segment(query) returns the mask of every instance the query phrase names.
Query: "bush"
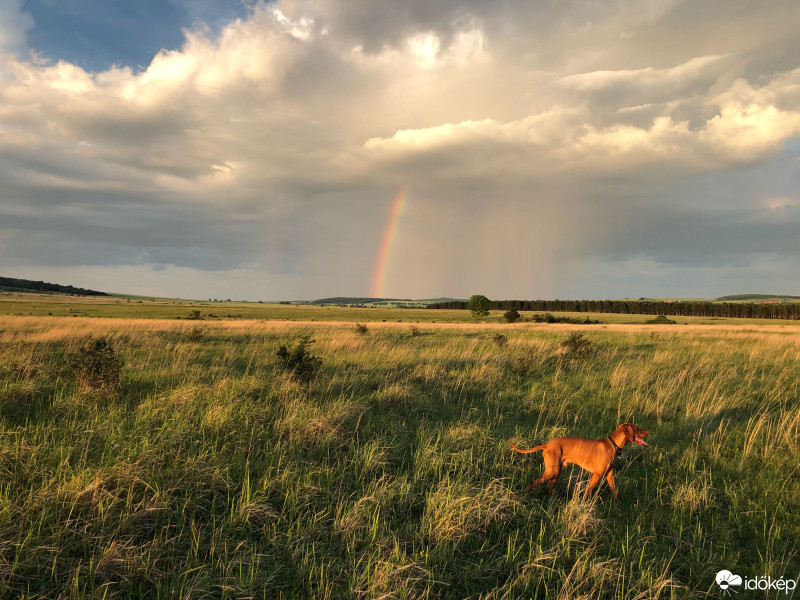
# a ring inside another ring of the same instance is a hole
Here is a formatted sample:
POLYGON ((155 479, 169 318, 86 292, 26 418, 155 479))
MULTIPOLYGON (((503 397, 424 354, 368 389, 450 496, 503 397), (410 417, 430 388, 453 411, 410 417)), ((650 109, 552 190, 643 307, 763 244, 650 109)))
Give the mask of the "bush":
POLYGON ((72 364, 78 386, 83 389, 97 389, 115 393, 119 392, 121 385, 121 373, 122 365, 111 343, 104 338, 95 339, 90 337, 79 349, 79 355, 72 364))
POLYGON ((670 319, 664 315, 659 315, 653 319, 646 321, 646 324, 678 324, 675 320, 670 319))
POLYGON ((504 313, 503 317, 507 323, 513 323, 519 320, 520 315, 516 308, 512 308, 504 313))
POLYGON ((589 319, 589 316, 583 319, 564 316, 555 316, 550 313, 544 313, 542 314, 534 314, 531 318, 532 322, 553 324, 554 323, 583 324, 600 324, 602 321, 589 319))
POLYGON ((550 313, 544 313, 542 314, 535 314, 531 317, 532 321, 539 323, 554 323, 563 322, 550 313))
POLYGON ((533 350, 529 348, 514 353, 512 357, 511 372, 520 377, 540 377, 547 373, 552 372, 558 365, 558 360, 553 357, 545 357, 533 350))
POLYGON ((201 315, 200 310, 192 310, 190 314, 186 317, 184 317, 188 320, 203 320, 204 317, 201 315))
POLYGON ((411 326, 410 331, 412 337, 416 337, 421 335, 421 331, 415 326, 411 326))
POLYGON ((368 329, 366 325, 362 323, 357 322, 355 326, 355 332, 358 334, 364 335, 368 333, 368 329))
POLYGON ((562 341, 559 345, 565 351, 565 355, 569 357, 581 357, 589 353, 591 349, 591 342, 584 337, 583 333, 577 332, 573 332, 567 339, 562 341))
POLYGON ((533 365, 534 365, 531 354, 519 354, 521 355, 514 356, 511 368, 512 373, 518 376, 523 377, 527 376, 533 372, 533 365))
POLYGON ((196 326, 186 331, 186 337, 188 341, 197 342, 201 341, 205 335, 205 329, 198 326, 196 326))
POLYGON ((493 336, 493 340, 496 344, 497 346, 502 348, 502 347, 506 346, 508 342, 508 338, 504 335, 499 333, 493 336))
POLYGON ((322 359, 311 354, 308 350, 308 347, 315 342, 309 335, 305 335, 299 340, 295 346, 290 349, 285 345, 280 346, 277 352, 278 362, 282 369, 286 372, 293 378, 300 381, 308 382, 312 380, 317 373, 322 364, 322 359))

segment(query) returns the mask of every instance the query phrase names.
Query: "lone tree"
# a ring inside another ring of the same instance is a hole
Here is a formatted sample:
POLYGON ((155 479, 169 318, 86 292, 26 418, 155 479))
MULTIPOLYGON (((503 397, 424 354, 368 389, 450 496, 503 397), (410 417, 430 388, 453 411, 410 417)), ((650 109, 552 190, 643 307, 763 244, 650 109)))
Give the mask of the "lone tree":
POLYGON ((503 317, 507 323, 514 323, 520 319, 520 315, 516 308, 512 308, 504 313, 503 317))
POLYGON ((472 295, 466 307, 471 311, 472 315, 476 320, 489 314, 490 301, 485 295, 472 295))

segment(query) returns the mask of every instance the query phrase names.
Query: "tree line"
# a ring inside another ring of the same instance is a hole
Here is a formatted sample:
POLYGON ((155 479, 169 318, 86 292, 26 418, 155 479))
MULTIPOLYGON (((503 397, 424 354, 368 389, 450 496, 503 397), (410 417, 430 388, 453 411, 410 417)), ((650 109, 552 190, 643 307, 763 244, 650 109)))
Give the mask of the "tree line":
POLYGON ((69 294, 83 296, 108 296, 109 294, 103 292, 77 287, 70 285, 62 285, 24 279, 0 277, 0 290, 6 291, 23 292, 40 292, 69 294))
MULTIPOLYGON (((744 318, 777 319, 796 320, 800 319, 800 303, 759 303, 737 302, 681 301, 680 302, 619 300, 496 300, 489 303, 489 309, 494 310, 543 311, 550 312, 589 312, 627 314, 744 318)), ((450 301, 430 304, 427 308, 436 309, 468 309, 468 303, 464 301, 450 301)))

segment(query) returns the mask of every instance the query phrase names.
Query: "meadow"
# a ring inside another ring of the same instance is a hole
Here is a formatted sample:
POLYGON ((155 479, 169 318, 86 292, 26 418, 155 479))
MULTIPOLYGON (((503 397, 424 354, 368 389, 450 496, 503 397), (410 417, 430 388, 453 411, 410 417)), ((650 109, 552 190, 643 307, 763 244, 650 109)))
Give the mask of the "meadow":
MULTIPOLYGON (((743 576, 799 577, 800 559, 800 330, 790 325, 599 325, 434 323, 393 312, 358 331, 352 319, 289 321, 230 319, 188 320, 65 316, 0 316, 0 597, 17 598, 553 598, 720 598, 713 576, 723 567, 743 576), (589 477, 577 467, 567 467, 551 498, 541 488, 525 494, 525 486, 542 471, 540 455, 514 455, 507 440, 527 447, 561 434, 603 438, 626 420, 649 430, 649 447, 626 446, 616 477, 621 503, 613 503, 607 486, 587 502, 579 496, 589 477), (88 337, 109 339, 122 365, 120 389, 93 389, 76 380, 75 362, 88 337), (308 381, 296 378, 280 366, 279 347, 293 348, 304 335, 315 341, 306 348, 322 362, 308 381), (585 352, 571 352, 562 343, 577 331, 590 343, 585 352)), ((781 591, 756 596, 787 598, 781 591)))
MULTIPOLYGON (((0 316, 55 316, 104 318, 160 319, 186 319, 195 316, 207 321, 249 320, 331 322, 470 323, 475 321, 468 310, 375 307, 344 307, 325 305, 221 301, 217 302, 128 296, 90 297, 78 298, 61 294, 41 294, 22 292, 0 292, 0 316)), ((710 317, 680 316, 673 319, 680 325, 760 325, 769 324, 790 327, 800 326, 800 320, 775 320, 710 317)), ((580 320, 588 319, 613 324, 646 324, 654 315, 583 312, 556 312, 555 316, 565 316, 580 320)), ((504 311, 493 309, 483 321, 502 323, 504 311)), ((532 311, 519 311, 523 320, 530 320, 534 314, 545 314, 532 311)))

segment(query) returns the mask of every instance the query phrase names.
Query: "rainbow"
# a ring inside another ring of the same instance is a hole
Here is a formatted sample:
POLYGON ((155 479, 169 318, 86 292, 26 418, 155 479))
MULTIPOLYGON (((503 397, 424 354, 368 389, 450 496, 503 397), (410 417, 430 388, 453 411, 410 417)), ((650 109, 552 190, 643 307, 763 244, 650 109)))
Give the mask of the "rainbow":
POLYGON ((396 235, 398 222, 400 217, 403 213, 406 206, 407 193, 405 188, 401 188, 393 199, 390 214, 383 234, 382 241, 377 260, 370 292, 371 297, 381 297, 383 293, 384 282, 388 264, 396 235))

